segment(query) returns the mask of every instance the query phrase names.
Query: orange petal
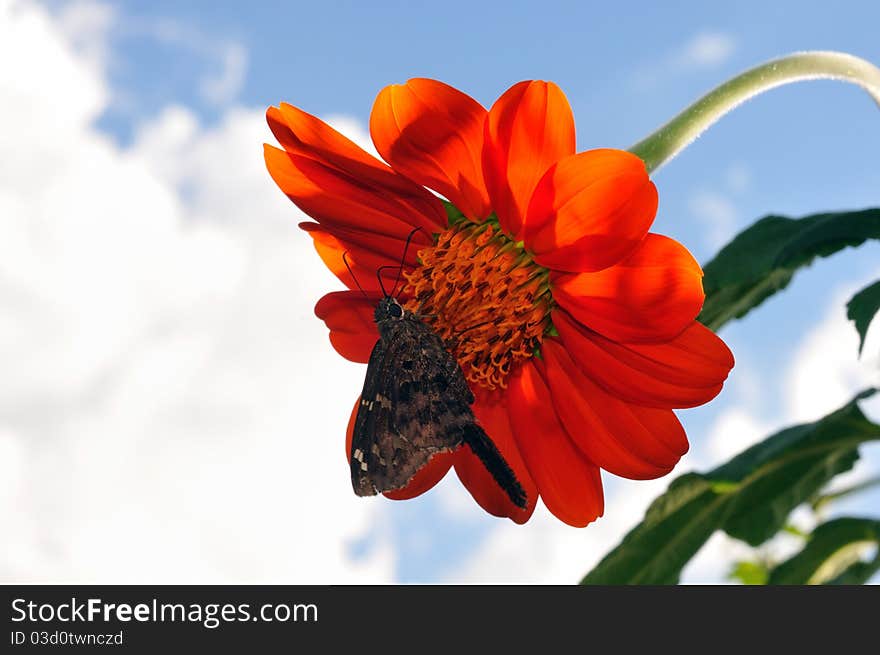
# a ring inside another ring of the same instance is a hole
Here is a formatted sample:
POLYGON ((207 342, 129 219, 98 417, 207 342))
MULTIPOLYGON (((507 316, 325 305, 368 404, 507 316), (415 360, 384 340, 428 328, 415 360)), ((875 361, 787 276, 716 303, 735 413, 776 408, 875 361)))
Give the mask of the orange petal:
POLYGON ((304 222, 299 224, 300 228, 312 235, 319 254, 330 269, 352 289, 358 289, 357 284, 348 284, 353 278, 346 268, 343 253, 363 289, 379 291, 383 289, 378 283, 378 273, 383 277, 385 290, 390 292, 396 282, 402 284, 403 274, 411 272, 418 263, 418 253, 425 245, 414 235, 408 247, 405 239, 356 230, 337 228, 327 228, 317 223, 304 222), (384 253, 396 253, 391 256, 384 253), (380 271, 380 267, 386 267, 380 271))
POLYGON ((358 363, 367 363, 373 348, 380 337, 373 318, 375 308, 382 295, 376 294, 365 296, 358 291, 341 291, 327 294, 320 299, 315 307, 315 315, 325 322, 330 331, 330 341, 335 350, 345 358, 358 363))
POLYGON ((360 404, 361 397, 359 395, 351 412, 346 430, 345 449, 345 453, 346 461, 349 462, 351 458, 351 451, 353 438, 353 434, 358 408, 360 404))
POLYGON ((575 133, 573 116, 567 100, 560 88, 551 82, 535 81, 524 81, 513 86, 501 96, 491 108, 486 122, 483 169, 493 208, 497 214, 502 227, 510 234, 519 235, 533 191, 541 178, 552 165, 575 152, 575 133))
POLYGON ((433 189, 443 195, 467 216, 473 219, 484 219, 491 211, 482 172, 481 158, 486 110, 471 97, 450 86, 435 80, 419 78, 409 80, 405 85, 390 85, 380 92, 374 104, 370 119, 371 136, 379 153, 398 172, 420 184, 433 189))
POLYGON ((279 187, 302 211, 329 229, 341 228, 359 230, 404 239, 416 226, 422 229, 414 236, 426 244, 430 234, 442 229, 425 215, 417 213, 385 189, 369 186, 343 172, 308 157, 291 154, 268 145, 263 149, 268 170, 279 187))
MULTIPOLYGON (((344 235, 344 239, 339 238, 317 223, 301 223, 299 227, 309 233, 313 240, 315 248, 325 265, 351 290, 359 290, 358 286, 368 292, 381 292, 377 274, 380 269, 387 290, 391 290, 398 276, 401 258, 393 258, 376 253, 383 248, 376 245, 386 239, 370 233, 335 232, 344 235)), ((404 272, 408 272, 415 263, 415 247, 411 247, 408 252, 404 272)), ((404 248, 404 242, 399 242, 401 253, 404 248)), ((394 250, 396 246, 386 249, 394 250)))
POLYGON ((654 344, 622 344, 608 339, 580 325, 565 312, 557 309, 552 316, 552 321, 567 351, 585 374, 611 394, 623 400, 650 407, 667 408, 681 408, 694 407, 708 402, 717 395, 734 364, 734 358, 726 344, 710 330, 696 321, 670 341, 654 344))
POLYGON ((480 394, 473 406, 476 417, 516 475, 526 494, 527 508, 520 508, 513 504, 506 493, 498 485, 482 463, 468 447, 461 448, 457 451, 454 465, 458 477, 479 505, 486 511, 494 516, 507 517, 519 524, 525 523, 531 516, 536 505, 538 492, 534 482, 529 474, 512 434, 508 411, 501 398, 496 393, 491 398, 484 394, 480 394))
POLYGON ((422 494, 434 487, 447 473, 455 461, 456 452, 444 452, 432 456, 427 463, 417 472, 406 486, 398 490, 385 492, 384 496, 393 500, 405 500, 413 498, 422 494))
POLYGON ((700 310, 704 299, 701 268, 689 252, 678 241, 650 232, 634 252, 621 262, 602 271, 576 274, 553 274, 552 279, 553 298, 580 323, 612 340, 627 343, 654 343, 670 341, 693 322, 700 310))
POLYGON ((373 185, 387 188, 403 194, 411 193, 415 185, 402 178, 382 162, 371 155, 345 136, 320 119, 287 103, 281 103, 279 107, 269 107, 266 115, 268 124, 275 137, 287 152, 304 156, 323 162, 329 167, 342 171, 346 171, 355 177, 373 185))
POLYGON ((289 105, 282 104, 280 108, 270 107, 267 113, 268 124, 285 150, 266 145, 264 151, 267 168, 278 185, 299 208, 319 222, 349 226, 382 233, 404 236, 415 227, 420 227, 429 234, 445 227, 447 219, 442 203, 428 191, 403 177, 319 119, 289 105))
MULTIPOLYGON (((446 226, 445 210, 433 195, 395 172, 389 167, 321 120, 287 103, 282 103, 278 108, 270 107, 267 111, 267 119, 270 129, 287 152, 311 158, 347 175, 357 183, 392 195, 412 212, 427 220, 424 226, 446 226)), ((411 217, 410 221, 419 221, 419 217, 411 217)))
POLYGON ((628 152, 610 149, 588 151, 567 157, 551 167, 538 184, 529 206, 522 237, 528 249, 535 253, 535 261, 550 269, 576 272, 602 270, 620 261, 634 250, 647 233, 656 213, 658 200, 656 188, 650 180, 642 160, 628 152))
POLYGON ((558 518, 572 526, 583 527, 602 515, 604 502, 599 468, 587 459, 572 441, 560 423, 553 405, 553 399, 539 369, 541 361, 533 358, 526 361, 509 379, 508 404, 514 437, 528 469, 537 486, 545 505, 558 518))
MULTIPOLYGON (((448 452, 435 455, 429 459, 428 463, 419 470, 405 487, 394 491, 384 492, 384 496, 393 500, 405 500, 418 496, 432 488, 446 475, 453 463, 454 453, 448 452)), ((359 396, 351 413, 346 432, 346 448, 345 453, 347 463, 351 460, 351 447, 355 422, 360 401, 359 396)))
POLYGON ((688 450, 688 444, 684 430, 672 410, 647 408, 629 404, 607 393, 582 373, 557 339, 544 339, 541 352, 546 364, 547 378, 554 406, 569 436, 592 462, 616 475, 634 479, 653 479, 667 474, 688 450))

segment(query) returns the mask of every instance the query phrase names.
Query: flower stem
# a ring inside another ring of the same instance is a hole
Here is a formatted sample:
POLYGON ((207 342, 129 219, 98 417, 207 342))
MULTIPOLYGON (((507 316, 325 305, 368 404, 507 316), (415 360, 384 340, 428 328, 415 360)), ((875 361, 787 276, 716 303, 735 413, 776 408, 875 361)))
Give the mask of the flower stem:
POLYGON ((866 90, 880 106, 880 69, 863 59, 845 53, 829 51, 811 51, 791 54, 765 63, 749 70, 727 81, 705 95, 650 135, 628 149, 644 160, 649 173, 653 172, 676 155, 699 136, 705 130, 738 105, 763 92, 788 83, 816 79, 833 79, 857 84, 866 90))

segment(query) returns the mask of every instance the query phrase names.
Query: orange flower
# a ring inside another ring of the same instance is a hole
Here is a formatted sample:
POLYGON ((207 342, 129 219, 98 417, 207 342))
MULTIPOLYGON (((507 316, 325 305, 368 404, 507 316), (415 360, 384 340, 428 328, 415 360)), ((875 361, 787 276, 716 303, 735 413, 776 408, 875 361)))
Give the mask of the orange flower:
POLYGON ((657 211, 657 192, 638 156, 608 148, 576 153, 573 115, 562 91, 553 82, 525 81, 512 86, 488 111, 466 94, 435 80, 415 79, 381 90, 369 119, 372 139, 387 166, 313 116, 285 103, 267 110, 268 124, 284 150, 265 145, 267 169, 283 192, 316 222, 303 223, 323 261, 349 289, 323 296, 314 311, 329 327, 331 344, 343 357, 365 364, 378 337, 372 315, 381 294, 376 272, 383 265, 393 281, 408 235, 419 226, 404 264, 405 286, 398 295, 410 310, 419 308, 443 338, 460 335, 454 350, 475 396, 474 413, 516 473, 529 497, 527 509, 516 508, 468 448, 435 456, 404 489, 384 494, 393 499, 411 498, 433 487, 452 467, 478 503, 489 513, 523 523, 532 515, 538 494, 551 512, 567 524, 583 527, 604 513, 600 468, 629 479, 651 479, 667 474, 689 448, 686 436, 672 409, 698 406, 717 396, 734 360, 723 341, 695 320, 704 300, 700 266, 680 243, 648 231, 657 211), (343 261, 344 252, 368 296, 361 295, 343 261), (430 189, 447 198, 447 206, 430 189))

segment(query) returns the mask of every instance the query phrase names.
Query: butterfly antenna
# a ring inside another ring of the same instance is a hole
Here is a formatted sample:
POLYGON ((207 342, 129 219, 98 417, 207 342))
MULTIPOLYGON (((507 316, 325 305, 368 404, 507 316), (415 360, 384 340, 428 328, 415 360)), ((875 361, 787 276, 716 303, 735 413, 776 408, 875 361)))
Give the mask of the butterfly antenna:
POLYGON ((389 268, 397 268, 393 265, 384 265, 377 268, 376 273, 378 282, 381 289, 384 297, 389 297, 389 295, 385 289, 384 284, 382 280, 382 270, 389 268))
POLYGON ((407 252, 412 239, 416 232, 417 232, 423 229, 420 227, 415 227, 409 234, 406 240, 402 258, 397 277, 392 291, 393 296, 396 292, 398 283, 399 283, 405 263, 407 252))
POLYGON ((348 271, 355 283, 358 288, 365 297, 367 297, 367 295, 357 279, 347 259, 348 251, 345 251, 342 256, 343 261, 348 271))

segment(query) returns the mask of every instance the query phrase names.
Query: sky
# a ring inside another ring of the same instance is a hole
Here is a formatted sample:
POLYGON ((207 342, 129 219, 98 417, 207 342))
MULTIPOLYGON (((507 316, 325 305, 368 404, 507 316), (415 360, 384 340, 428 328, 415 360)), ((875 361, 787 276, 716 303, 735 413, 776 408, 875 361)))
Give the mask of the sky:
MULTIPOLYGON (((600 3, 452 2, 212 3, 0 0, 0 354, 0 521, 4 525, 0 581, 278 583, 442 582, 567 583, 576 581, 640 519, 648 503, 679 473, 710 468, 783 426, 819 418, 878 380, 880 328, 872 326, 862 359, 843 306, 852 293, 880 276, 880 245, 870 244, 816 264, 799 274, 788 290, 722 331, 738 362, 721 396, 707 406, 680 413, 693 446, 669 478, 637 483, 606 476, 606 516, 584 530, 564 526, 541 507, 525 527, 488 516, 472 501, 453 475, 413 502, 356 498, 351 492, 344 450, 344 428, 365 370, 336 356, 312 308, 321 294, 340 288, 296 226, 304 217, 277 189, 264 169, 265 107, 285 100, 325 119, 369 150, 368 109, 381 87, 415 76, 438 77, 488 104, 521 78, 553 79, 567 92, 578 125, 578 148, 630 146, 727 77, 772 57, 804 49, 840 49, 880 63, 876 2, 600 3)), ((880 111, 853 86, 820 80, 775 90, 737 109, 654 176, 662 200, 654 230, 675 237, 704 262, 733 235, 767 212, 791 215, 880 205, 880 111)), ((684 582, 724 582, 732 562, 750 552, 733 540, 717 534, 684 571, 684 582)), ((871 445, 840 485, 880 474, 880 449, 871 445)), ((830 513, 878 513, 880 491, 839 503, 830 513)), ((782 538, 765 549, 780 557, 796 545, 782 538)), ((799 509, 793 521, 808 528, 815 517, 799 509)), ((880 419, 880 401, 863 408, 880 419)))

